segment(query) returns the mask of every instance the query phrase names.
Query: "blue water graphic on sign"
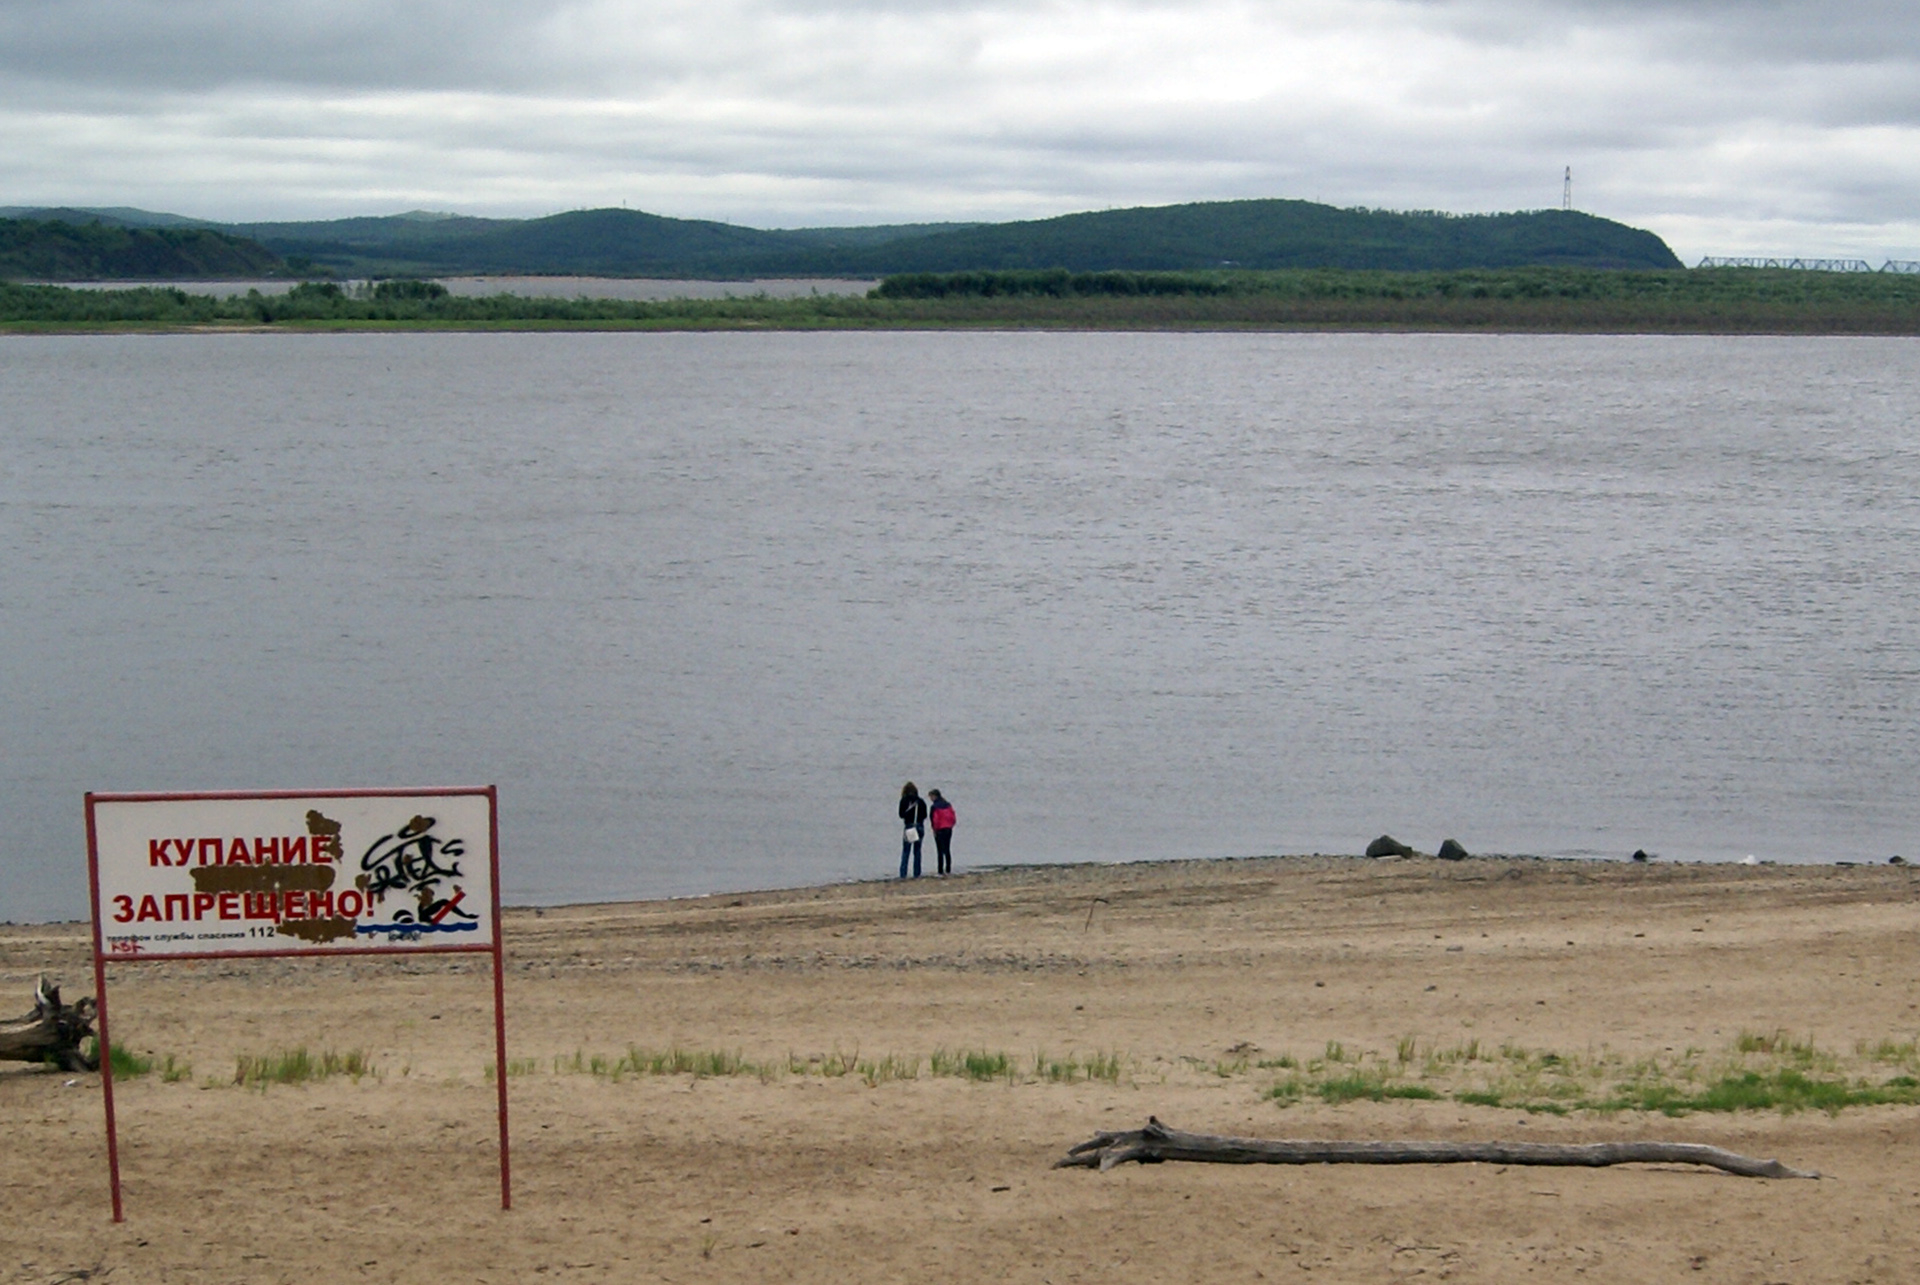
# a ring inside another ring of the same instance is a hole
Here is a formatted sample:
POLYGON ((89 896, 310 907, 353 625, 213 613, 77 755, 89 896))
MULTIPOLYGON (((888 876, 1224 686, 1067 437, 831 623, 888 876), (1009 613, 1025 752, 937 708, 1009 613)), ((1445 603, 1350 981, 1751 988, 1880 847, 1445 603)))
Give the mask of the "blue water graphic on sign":
POLYGON ((423 933, 444 932, 463 932, 476 931, 479 925, 474 922, 455 923, 400 923, 365 925, 356 925, 355 932, 359 934, 374 934, 383 933, 408 937, 423 933))

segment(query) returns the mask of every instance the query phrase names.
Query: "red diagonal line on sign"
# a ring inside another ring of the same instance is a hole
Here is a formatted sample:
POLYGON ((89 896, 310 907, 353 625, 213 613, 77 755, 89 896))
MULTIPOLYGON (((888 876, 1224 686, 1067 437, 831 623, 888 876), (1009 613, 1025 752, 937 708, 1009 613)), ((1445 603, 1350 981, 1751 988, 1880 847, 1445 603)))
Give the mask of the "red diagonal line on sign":
POLYGON ((454 896, 443 904, 434 914, 431 922, 437 924, 465 898, 464 889, 456 888, 454 896))

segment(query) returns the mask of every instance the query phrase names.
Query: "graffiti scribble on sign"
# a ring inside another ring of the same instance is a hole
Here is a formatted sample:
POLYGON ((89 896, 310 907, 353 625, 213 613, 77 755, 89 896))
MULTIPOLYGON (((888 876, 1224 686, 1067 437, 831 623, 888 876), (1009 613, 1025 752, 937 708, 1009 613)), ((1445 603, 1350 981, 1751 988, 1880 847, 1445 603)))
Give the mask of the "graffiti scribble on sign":
POLYGON ((374 903, 384 903, 389 892, 413 898, 415 909, 394 909, 391 922, 425 928, 445 925, 448 920, 477 921, 478 916, 459 908, 466 895, 464 889, 453 881, 463 877, 458 860, 466 854, 463 839, 442 839, 432 833, 436 818, 415 815, 404 827, 373 842, 360 861, 362 872, 354 881, 374 903))

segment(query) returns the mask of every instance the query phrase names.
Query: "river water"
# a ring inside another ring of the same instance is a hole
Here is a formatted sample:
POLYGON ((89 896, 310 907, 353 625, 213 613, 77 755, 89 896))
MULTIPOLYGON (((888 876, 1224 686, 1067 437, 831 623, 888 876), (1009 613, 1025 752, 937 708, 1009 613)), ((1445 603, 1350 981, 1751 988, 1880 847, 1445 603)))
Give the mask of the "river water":
POLYGON ((507 899, 542 902, 690 893, 886 874, 896 861, 900 782, 942 787, 959 808, 958 864, 1355 851, 1384 831, 1429 851, 1450 836, 1477 853, 1821 861, 1919 856, 1920 342, 1892 339, 1162 334, 778 333, 14 337, 0 343, 0 919, 84 914, 83 790, 499 784, 507 899))

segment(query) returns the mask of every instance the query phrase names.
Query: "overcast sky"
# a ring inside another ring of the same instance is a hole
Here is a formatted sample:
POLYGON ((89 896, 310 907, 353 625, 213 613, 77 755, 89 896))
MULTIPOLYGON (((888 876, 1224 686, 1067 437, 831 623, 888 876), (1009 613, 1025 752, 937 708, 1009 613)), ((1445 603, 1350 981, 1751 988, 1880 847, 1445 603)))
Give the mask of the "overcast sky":
POLYGON ((1276 195, 1386 208, 1491 211, 1558 206, 1563 166, 1572 166, 1575 207, 1656 230, 1690 263, 1706 253, 1920 258, 1920 4, 1795 0, 1191 0, 842 0, 0 0, 0 204, 130 205, 220 219, 319 218, 420 208, 515 216, 608 204, 762 226, 1036 217, 1113 206, 1276 195))

